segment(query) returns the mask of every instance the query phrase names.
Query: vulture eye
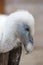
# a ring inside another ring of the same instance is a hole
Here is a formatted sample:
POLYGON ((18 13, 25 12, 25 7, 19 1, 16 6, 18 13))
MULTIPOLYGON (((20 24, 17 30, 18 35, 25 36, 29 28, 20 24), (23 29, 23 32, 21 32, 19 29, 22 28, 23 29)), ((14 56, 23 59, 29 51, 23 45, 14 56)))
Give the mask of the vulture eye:
POLYGON ((26 28, 26 31, 30 31, 29 28, 26 28))

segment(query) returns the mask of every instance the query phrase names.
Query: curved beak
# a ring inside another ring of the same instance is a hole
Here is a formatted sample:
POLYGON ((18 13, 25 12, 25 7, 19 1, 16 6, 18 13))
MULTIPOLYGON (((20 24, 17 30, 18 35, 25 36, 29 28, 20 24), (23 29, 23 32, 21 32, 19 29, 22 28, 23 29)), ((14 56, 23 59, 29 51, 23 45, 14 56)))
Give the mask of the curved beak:
POLYGON ((26 52, 26 54, 28 54, 32 51, 34 47, 33 43, 33 39, 30 39, 27 43, 27 40, 24 45, 26 52))

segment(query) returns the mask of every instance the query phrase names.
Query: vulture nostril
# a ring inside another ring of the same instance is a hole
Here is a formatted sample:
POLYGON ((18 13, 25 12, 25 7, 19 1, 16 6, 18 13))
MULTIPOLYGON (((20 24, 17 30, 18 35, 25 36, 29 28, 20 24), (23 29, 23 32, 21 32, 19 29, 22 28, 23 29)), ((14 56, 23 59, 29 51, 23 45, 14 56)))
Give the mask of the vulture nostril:
POLYGON ((32 38, 29 40, 32 44, 33 46, 33 38, 32 38))

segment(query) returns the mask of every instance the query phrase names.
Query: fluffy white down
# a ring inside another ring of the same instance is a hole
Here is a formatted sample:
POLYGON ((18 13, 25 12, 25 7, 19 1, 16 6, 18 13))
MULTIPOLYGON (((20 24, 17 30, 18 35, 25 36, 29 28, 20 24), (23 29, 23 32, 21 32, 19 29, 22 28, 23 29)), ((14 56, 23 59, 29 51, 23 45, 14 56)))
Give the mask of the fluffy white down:
MULTIPOLYGON (((16 45, 17 47, 16 41, 17 41, 15 37, 14 32, 16 32, 16 23, 20 23, 20 24, 23 22, 25 22, 30 26, 31 30, 31 34, 34 35, 34 19, 32 15, 27 11, 17 11, 13 13, 8 16, 6 15, 0 15, 0 53, 2 53, 7 52, 14 48, 16 45), (20 22, 20 21, 21 21, 22 22, 20 22)), ((30 47, 30 46, 29 45, 29 47, 30 47)))
POLYGON ((15 22, 22 24, 20 23, 25 22, 30 26, 31 30, 31 33, 33 37, 34 35, 34 18, 30 12, 23 10, 18 11, 20 10, 17 11, 9 15, 10 17, 9 18, 10 22, 12 20, 13 21, 17 21, 15 22))

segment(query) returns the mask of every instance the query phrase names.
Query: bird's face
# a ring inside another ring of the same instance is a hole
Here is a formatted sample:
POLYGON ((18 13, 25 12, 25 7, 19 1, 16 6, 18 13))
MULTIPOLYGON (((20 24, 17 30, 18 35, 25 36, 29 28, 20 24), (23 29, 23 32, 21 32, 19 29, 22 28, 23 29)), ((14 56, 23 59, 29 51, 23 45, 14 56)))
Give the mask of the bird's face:
POLYGON ((27 53, 28 53, 33 50, 33 36, 31 34, 31 30, 29 26, 27 25, 29 24, 23 23, 23 25, 19 25, 18 29, 19 27, 19 35, 22 42, 27 53))

